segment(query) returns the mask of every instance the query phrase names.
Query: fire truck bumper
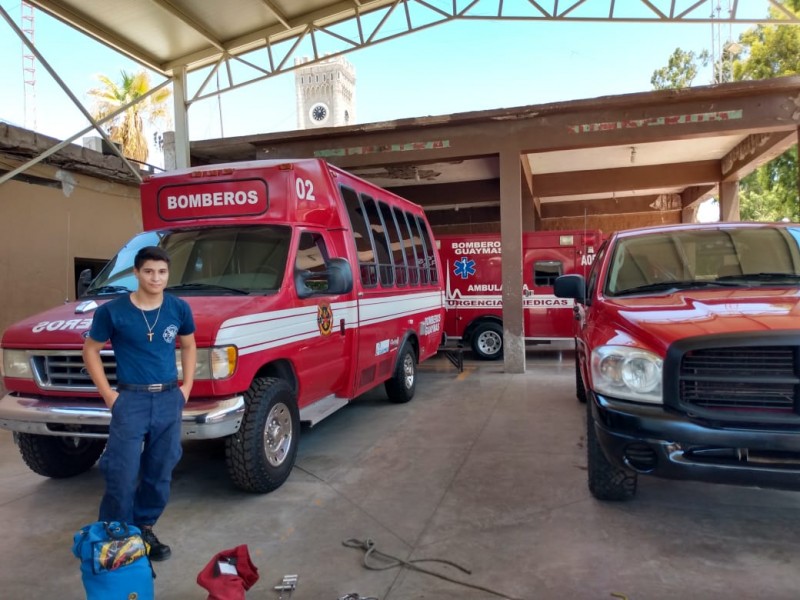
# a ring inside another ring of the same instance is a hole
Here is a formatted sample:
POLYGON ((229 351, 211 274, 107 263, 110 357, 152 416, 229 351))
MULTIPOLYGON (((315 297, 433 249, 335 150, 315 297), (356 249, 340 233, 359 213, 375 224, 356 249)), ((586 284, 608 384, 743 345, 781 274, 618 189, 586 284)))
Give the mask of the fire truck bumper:
MULTIPOLYGON (((0 428, 20 433, 61 436, 103 438, 107 437, 112 412, 102 403, 73 398, 53 399, 8 393, 0 401, 0 428)), ((245 411, 244 396, 238 395, 234 397, 192 400, 183 408, 182 425, 183 437, 194 439, 209 439, 225 437, 238 431, 245 411)))

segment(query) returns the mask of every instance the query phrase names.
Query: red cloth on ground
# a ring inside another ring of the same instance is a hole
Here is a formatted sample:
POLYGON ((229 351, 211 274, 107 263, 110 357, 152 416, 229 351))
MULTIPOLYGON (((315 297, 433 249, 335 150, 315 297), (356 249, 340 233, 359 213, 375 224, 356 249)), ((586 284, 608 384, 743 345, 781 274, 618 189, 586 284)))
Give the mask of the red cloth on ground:
POLYGON ((234 548, 217 553, 201 571, 197 577, 197 583, 209 591, 208 600, 245 600, 245 594, 259 578, 257 567, 251 561, 247 545, 240 545, 234 548), (221 561, 227 561, 234 559, 237 575, 223 573, 219 573, 217 563, 221 561))

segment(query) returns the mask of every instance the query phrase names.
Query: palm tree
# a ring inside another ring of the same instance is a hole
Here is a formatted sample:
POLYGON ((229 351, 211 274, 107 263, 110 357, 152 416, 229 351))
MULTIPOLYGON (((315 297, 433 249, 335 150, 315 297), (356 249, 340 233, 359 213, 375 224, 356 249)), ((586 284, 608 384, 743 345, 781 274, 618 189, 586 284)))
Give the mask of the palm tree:
MULTIPOLYGON (((160 121, 169 120, 168 101, 171 91, 166 87, 132 105, 122 113, 103 126, 112 141, 120 144, 124 155, 137 161, 146 162, 149 154, 148 140, 144 130, 146 124, 154 125, 160 121)), ((95 119, 101 119, 129 103, 139 99, 150 91, 151 87, 149 74, 144 70, 131 74, 122 69, 120 84, 103 75, 97 75, 98 80, 102 83, 102 87, 90 89, 87 93, 96 100, 91 113, 95 119)))

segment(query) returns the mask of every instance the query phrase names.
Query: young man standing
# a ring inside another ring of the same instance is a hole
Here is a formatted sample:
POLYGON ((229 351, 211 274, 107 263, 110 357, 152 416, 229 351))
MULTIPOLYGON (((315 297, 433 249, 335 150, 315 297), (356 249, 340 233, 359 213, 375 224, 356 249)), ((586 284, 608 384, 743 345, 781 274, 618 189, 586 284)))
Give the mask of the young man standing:
POLYGON ((139 285, 136 291, 100 306, 97 310, 83 348, 83 358, 89 374, 112 415, 106 449, 99 462, 106 481, 106 489, 99 509, 99 520, 131 523, 141 528, 143 537, 150 547, 150 558, 157 561, 167 559, 171 553, 170 547, 159 541, 152 528, 167 504, 172 473, 181 456, 181 414, 192 388, 196 363, 195 327, 190 307, 185 301, 164 292, 169 276, 169 257, 163 249, 151 245, 138 251, 134 261, 134 274, 139 285), (117 387, 113 390, 106 376, 100 353, 109 339, 114 351, 117 368, 117 387), (180 339, 183 382, 179 387, 175 353, 176 341, 180 339))

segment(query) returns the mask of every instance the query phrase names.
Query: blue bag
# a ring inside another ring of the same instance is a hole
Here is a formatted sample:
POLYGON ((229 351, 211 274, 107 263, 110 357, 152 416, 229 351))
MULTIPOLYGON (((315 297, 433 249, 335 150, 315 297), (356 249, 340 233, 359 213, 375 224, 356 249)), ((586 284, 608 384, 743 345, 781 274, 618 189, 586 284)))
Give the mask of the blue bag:
POLYGON ((155 574, 148 556, 148 548, 141 536, 140 528, 116 521, 108 522, 98 521, 84 527, 75 534, 72 550, 74 555, 81 560, 81 573, 87 600, 154 600, 154 586, 153 581, 155 574))

